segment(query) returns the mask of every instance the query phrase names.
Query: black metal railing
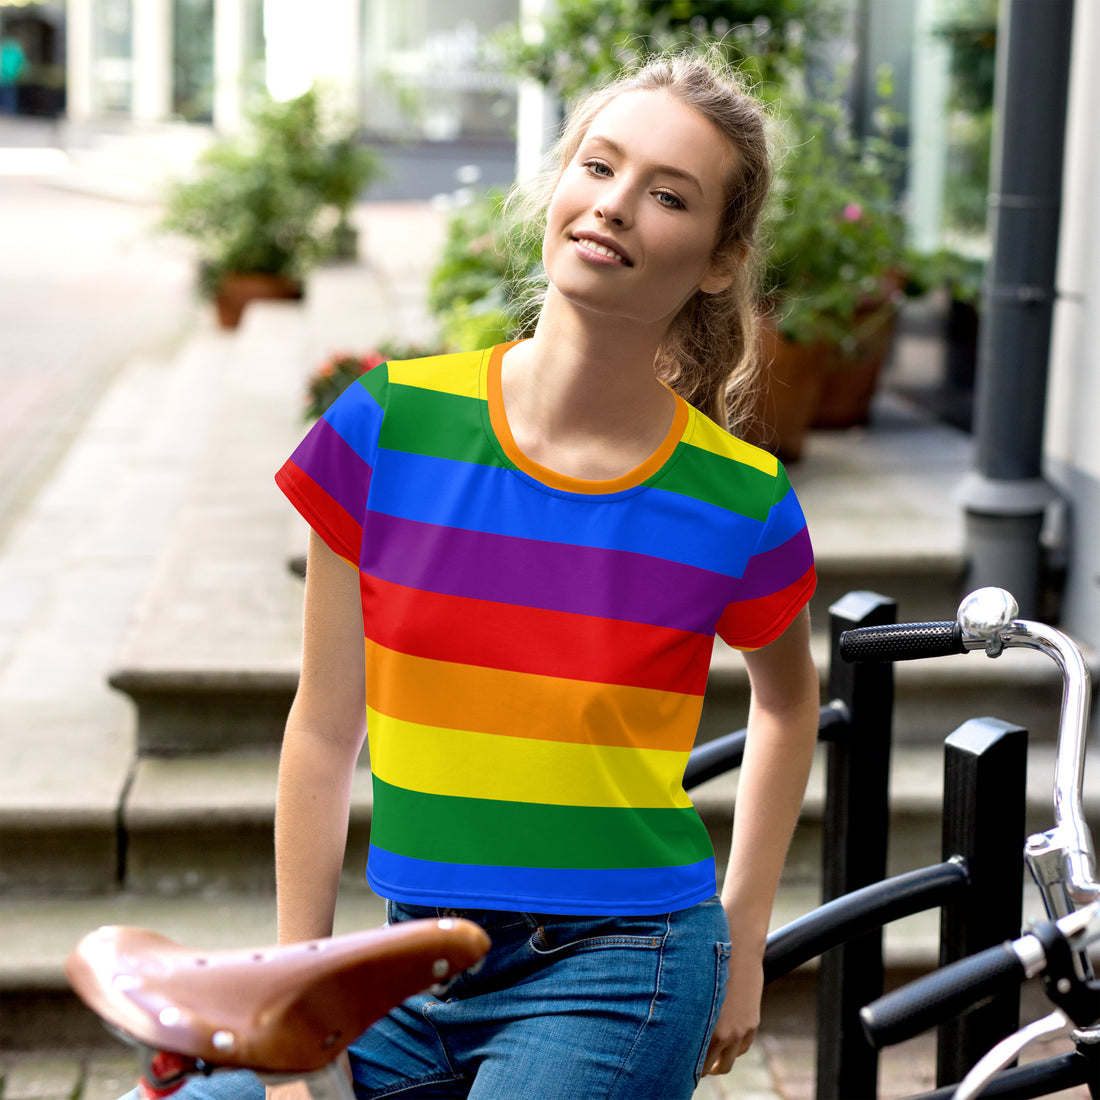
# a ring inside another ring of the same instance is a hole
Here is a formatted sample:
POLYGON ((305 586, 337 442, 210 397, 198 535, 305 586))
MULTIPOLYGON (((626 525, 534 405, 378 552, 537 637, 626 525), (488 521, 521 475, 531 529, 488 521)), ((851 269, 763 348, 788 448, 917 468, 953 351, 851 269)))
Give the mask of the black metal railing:
MULTIPOLYGON (((946 963, 1020 934, 1023 843, 1026 790, 1026 730, 994 719, 971 719, 945 740, 942 862, 891 877, 886 875, 890 819, 889 792, 895 669, 892 663, 847 664, 839 656, 839 637, 847 629, 896 622, 895 601, 873 593, 854 591, 830 608, 829 702, 820 709, 819 739, 826 745, 826 783, 822 846, 822 905, 769 935, 765 959, 765 981, 772 982, 819 955, 816 1100, 846 1100, 877 1097, 878 1055, 863 1033, 858 1010, 882 994, 884 982, 883 928, 891 922, 923 911, 941 910, 940 961, 946 963)), ((1019 994, 999 998, 940 1027, 937 1046, 937 1086, 957 1081, 985 1050, 1018 1027, 1019 994)), ((747 733, 742 729, 695 748, 684 776, 687 789, 740 766, 747 733)))

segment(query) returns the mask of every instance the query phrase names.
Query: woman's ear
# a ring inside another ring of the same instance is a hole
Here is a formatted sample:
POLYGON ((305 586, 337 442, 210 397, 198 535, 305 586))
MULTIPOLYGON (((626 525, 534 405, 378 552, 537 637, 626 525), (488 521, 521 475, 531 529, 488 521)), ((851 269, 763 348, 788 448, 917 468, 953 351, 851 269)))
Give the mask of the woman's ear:
POLYGON ((704 293, 710 295, 720 293, 728 289, 735 279, 739 268, 746 261, 747 249, 743 242, 735 242, 715 255, 699 283, 699 289, 704 293))

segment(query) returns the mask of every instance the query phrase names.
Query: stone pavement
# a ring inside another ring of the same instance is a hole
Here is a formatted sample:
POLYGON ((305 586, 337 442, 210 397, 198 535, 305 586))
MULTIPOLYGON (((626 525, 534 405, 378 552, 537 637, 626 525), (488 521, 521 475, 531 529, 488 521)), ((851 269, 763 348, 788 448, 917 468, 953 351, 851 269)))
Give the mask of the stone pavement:
MULTIPOLYGON (((0 1100, 115 1100, 134 1086, 136 1061, 122 1045, 87 1051, 47 1051, 0 1055, 0 1100)), ((704 1077, 692 1100, 814 1100, 814 1046, 812 1036, 786 1034, 764 1034, 726 1077, 704 1077)), ((923 1036, 884 1053, 880 1065, 878 1100, 896 1100, 916 1096, 934 1087, 934 1044, 931 1036, 923 1036)), ((1063 1053, 1071 1047, 1066 1039, 1057 1039, 1038 1044, 1025 1054, 1024 1061, 1063 1053)), ((1050 1094, 1051 1100, 1089 1100, 1086 1086, 1050 1094)), ((847 1097, 843 1100, 869 1100, 873 1098, 847 1097)), ((518 1097, 503 1097, 499 1100, 523 1100, 518 1097)), ((579 1097, 561 1100, 586 1100, 579 1097)))
POLYGON ((58 189, 66 166, 59 150, 49 148, 50 128, 37 120, 0 119, 0 390, 0 545, 10 536, 14 517, 32 501, 115 373, 135 354, 161 355, 188 332, 194 316, 193 267, 180 245, 154 233, 155 207, 58 189))

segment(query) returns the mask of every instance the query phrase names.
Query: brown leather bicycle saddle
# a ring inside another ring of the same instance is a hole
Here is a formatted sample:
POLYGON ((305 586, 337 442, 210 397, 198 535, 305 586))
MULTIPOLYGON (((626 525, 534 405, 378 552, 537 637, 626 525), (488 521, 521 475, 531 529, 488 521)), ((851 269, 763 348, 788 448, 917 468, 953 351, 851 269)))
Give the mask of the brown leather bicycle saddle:
POLYGON ((410 921, 391 927, 259 950, 195 951, 148 930, 124 926, 106 926, 84 937, 66 961, 66 973, 75 992, 100 1018, 148 1047, 201 1059, 211 1065, 248 1068, 267 1073, 303 1074, 322 1068, 371 1024, 404 999, 470 967, 488 951, 489 936, 473 922, 455 919, 410 921))

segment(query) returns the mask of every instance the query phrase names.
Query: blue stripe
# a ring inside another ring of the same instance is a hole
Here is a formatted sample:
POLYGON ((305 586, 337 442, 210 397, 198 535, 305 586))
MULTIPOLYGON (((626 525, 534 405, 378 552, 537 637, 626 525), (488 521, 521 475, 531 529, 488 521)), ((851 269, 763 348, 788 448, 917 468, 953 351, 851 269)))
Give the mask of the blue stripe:
POLYGON ((371 888, 382 897, 408 904, 515 910, 553 914, 599 915, 646 915, 674 911, 705 901, 716 893, 715 863, 712 857, 683 867, 626 869, 568 870, 438 863, 403 857, 371 844, 366 875, 371 888))
POLYGON ((740 576, 764 526, 758 521, 692 498, 653 487, 630 491, 638 497, 629 507, 610 509, 598 505, 608 497, 577 497, 542 489, 508 469, 483 466, 381 449, 377 456, 369 510, 414 521, 522 538, 633 552, 701 568, 727 576, 740 576))
POLYGON ((378 440, 383 414, 382 408, 361 382, 357 381, 351 384, 326 411, 323 418, 367 465, 373 467, 378 449, 378 440))
POLYGON ((762 553, 778 548, 807 527, 803 512, 793 489, 789 489, 785 496, 772 507, 759 543, 755 548, 755 553, 762 553))

